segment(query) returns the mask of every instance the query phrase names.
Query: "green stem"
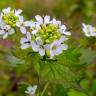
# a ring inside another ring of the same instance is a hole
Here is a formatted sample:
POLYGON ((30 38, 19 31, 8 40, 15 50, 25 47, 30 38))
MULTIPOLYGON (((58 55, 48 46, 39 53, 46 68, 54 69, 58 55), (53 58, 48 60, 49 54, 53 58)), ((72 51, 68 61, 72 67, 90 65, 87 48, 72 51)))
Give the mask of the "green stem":
POLYGON ((44 87, 43 92, 42 90, 41 96, 43 96, 49 84, 49 83, 48 81, 44 87))

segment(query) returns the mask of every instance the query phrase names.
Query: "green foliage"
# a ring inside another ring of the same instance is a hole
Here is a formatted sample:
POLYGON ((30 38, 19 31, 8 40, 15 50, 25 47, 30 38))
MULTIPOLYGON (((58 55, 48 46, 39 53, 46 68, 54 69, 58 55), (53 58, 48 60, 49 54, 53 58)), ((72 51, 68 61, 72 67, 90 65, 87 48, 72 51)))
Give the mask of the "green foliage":
MULTIPOLYGON (((82 36, 81 38, 76 35, 77 41, 73 40, 72 39, 71 44, 69 41, 69 48, 68 50, 63 52, 60 56, 55 57, 55 59, 51 60, 47 57, 42 58, 38 53, 31 52, 31 49, 25 50, 21 50, 19 46, 20 36, 19 32, 14 36, 8 39, 12 39, 15 43, 9 48, 0 44, 0 96, 26 96, 25 91, 28 86, 28 85, 32 85, 37 84, 38 88, 37 93, 36 91, 36 96, 41 96, 42 93, 44 93, 43 96, 96 96, 96 74, 95 76, 96 70, 96 59, 96 38, 92 37, 93 38, 87 38, 82 36), (46 82, 50 83, 46 87, 46 82), (14 83, 16 88, 14 91, 14 83), (14 45, 17 44, 17 46, 14 45)), ((93 23, 96 21, 94 20, 95 14, 95 5, 96 1, 94 0, 72 0, 74 1, 68 0, 53 0, 53 3, 48 2, 46 5, 45 2, 46 0, 0 0, 0 10, 5 7, 9 6, 13 7, 15 6, 19 8, 20 7, 25 10, 26 17, 30 18, 36 14, 50 14, 62 19, 64 17, 66 20, 69 27, 72 27, 73 34, 78 34, 80 31, 80 26, 82 22, 80 21, 84 21, 88 22, 92 20, 93 18, 93 23), (76 31, 78 33, 73 33, 76 31), (77 23, 77 19, 78 17, 78 21, 77 23)), ((50 1, 52 0, 47 0, 50 1)))
POLYGON ((81 52, 82 56, 80 58, 81 63, 84 64, 84 63, 88 64, 92 64, 96 57, 96 51, 95 53, 92 49, 88 48, 90 49, 82 49, 81 52), (90 56, 91 56, 91 57, 90 58, 90 56))
POLYGON ((53 87, 55 87, 54 89, 55 93, 54 91, 55 95, 56 96, 67 96, 67 90, 61 85, 58 84, 53 87))
POLYGON ((81 92, 79 92, 75 90, 71 89, 69 93, 68 91, 68 96, 89 96, 81 92))

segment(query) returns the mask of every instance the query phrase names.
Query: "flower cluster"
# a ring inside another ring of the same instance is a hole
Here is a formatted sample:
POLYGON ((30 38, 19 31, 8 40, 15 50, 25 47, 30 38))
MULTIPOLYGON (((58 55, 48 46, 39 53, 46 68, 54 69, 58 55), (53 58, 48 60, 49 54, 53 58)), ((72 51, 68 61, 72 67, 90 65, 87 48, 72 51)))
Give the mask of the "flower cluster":
POLYGON ((91 25, 87 25, 83 23, 82 26, 83 26, 82 30, 84 31, 85 35, 85 36, 89 37, 94 36, 96 36, 96 28, 91 25))
POLYGON ((14 9, 14 10, 9 7, 7 8, 2 10, 2 12, 0 14, 0 35, 2 35, 4 40, 5 38, 9 37, 7 36, 13 34, 15 32, 16 24, 20 19, 22 16, 20 15, 22 11, 21 9, 17 10, 14 9))
POLYGON ((36 88, 37 90, 37 85, 33 85, 35 86, 30 86, 26 88, 28 89, 24 92, 30 96, 35 96, 36 88))
POLYGON ((41 56, 45 56, 45 55, 49 57, 51 58, 49 59, 53 59, 53 57, 60 54, 63 50, 67 50, 68 46, 67 47, 66 41, 68 40, 68 36, 72 35, 71 34, 70 32, 66 30, 66 26, 61 24, 61 21, 57 20, 53 18, 52 20, 50 17, 50 16, 41 17, 40 15, 36 15, 35 17, 35 21, 29 20, 30 21, 25 21, 23 16, 21 15, 22 11, 21 9, 18 10, 10 8, 10 7, 7 8, 2 10, 2 12, 0 14, 0 34, 3 38, 4 39, 8 37, 8 35, 9 35, 13 34, 16 30, 17 28, 19 29, 21 34, 23 34, 21 35, 26 37, 22 37, 20 41, 21 47, 22 49, 26 49, 30 47, 31 47, 34 52, 38 52, 41 56))
POLYGON ((53 19, 51 20, 50 16, 46 16, 42 18, 40 15, 36 15, 35 17, 36 21, 32 22, 29 24, 30 30, 27 31, 26 36, 26 37, 21 38, 21 48, 24 49, 31 47, 33 50, 33 51, 37 52, 42 56, 47 55, 47 56, 51 58, 49 59, 54 59, 52 58, 56 55, 60 55, 58 54, 62 53, 63 50, 67 50, 68 47, 66 43, 65 43, 67 39, 68 41, 68 36, 72 34, 71 33, 67 31, 66 30, 66 26, 61 24, 61 21, 59 21, 55 19, 53 19))

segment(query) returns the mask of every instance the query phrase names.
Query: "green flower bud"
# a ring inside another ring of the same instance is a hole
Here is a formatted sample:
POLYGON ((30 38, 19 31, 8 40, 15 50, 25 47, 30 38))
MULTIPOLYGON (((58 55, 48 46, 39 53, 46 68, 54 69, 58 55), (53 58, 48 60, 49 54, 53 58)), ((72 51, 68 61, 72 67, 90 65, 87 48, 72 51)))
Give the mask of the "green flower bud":
POLYGON ((50 56, 50 51, 47 50, 46 53, 49 58, 50 56))
POLYGON ((50 29, 45 30, 48 32, 52 32, 52 30, 50 29))
POLYGON ((49 43, 50 43, 50 40, 48 39, 44 42, 49 43))
POLYGON ((96 33, 96 28, 94 30, 96 33))
POLYGON ((42 34, 44 34, 44 31, 41 29, 38 31, 42 34))
POLYGON ((46 38, 46 35, 43 35, 44 38, 46 38))
POLYGON ((55 38, 53 39, 57 39, 58 36, 54 35, 53 37, 55 38))
POLYGON ((7 15, 3 15, 3 17, 2 17, 5 23, 12 26, 13 27, 15 27, 16 23, 16 22, 18 19, 19 18, 15 16, 13 11, 11 12, 7 15))

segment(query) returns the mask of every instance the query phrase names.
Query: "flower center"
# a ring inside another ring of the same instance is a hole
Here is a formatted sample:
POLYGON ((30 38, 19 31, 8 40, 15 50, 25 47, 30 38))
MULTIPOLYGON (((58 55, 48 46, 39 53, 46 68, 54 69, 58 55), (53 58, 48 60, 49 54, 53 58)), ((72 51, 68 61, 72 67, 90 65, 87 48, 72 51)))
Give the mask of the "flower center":
POLYGON ((15 27, 16 23, 18 19, 18 17, 14 15, 14 12, 12 11, 7 15, 4 14, 2 18, 3 18, 4 22, 12 27, 15 27))
POLYGON ((61 36, 60 32, 58 31, 58 27, 54 24, 47 24, 49 25, 42 24, 40 29, 38 33, 38 34, 44 42, 46 45, 46 43, 50 43, 54 41, 55 39, 59 39, 61 36))

